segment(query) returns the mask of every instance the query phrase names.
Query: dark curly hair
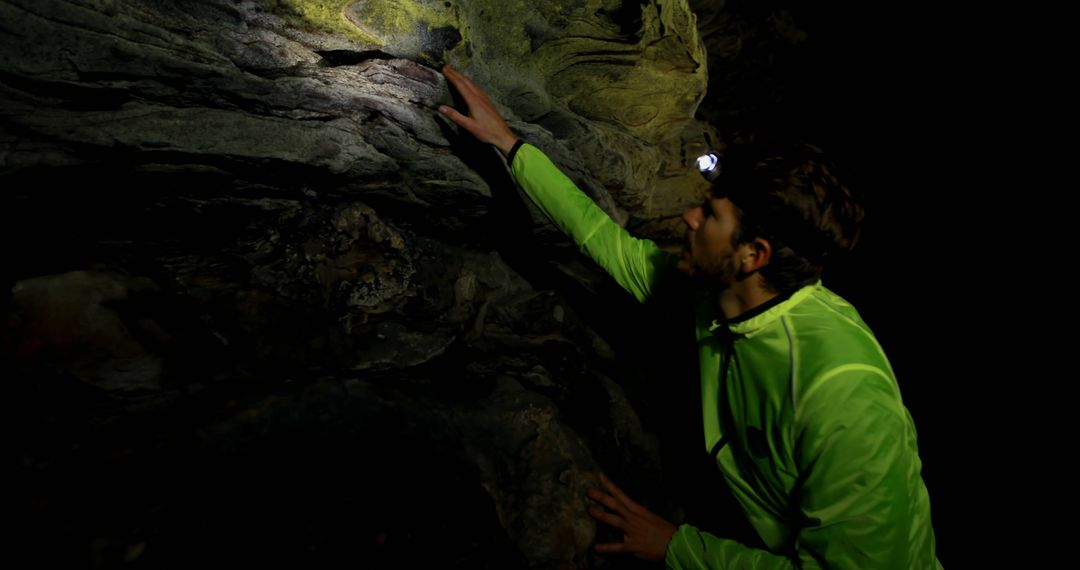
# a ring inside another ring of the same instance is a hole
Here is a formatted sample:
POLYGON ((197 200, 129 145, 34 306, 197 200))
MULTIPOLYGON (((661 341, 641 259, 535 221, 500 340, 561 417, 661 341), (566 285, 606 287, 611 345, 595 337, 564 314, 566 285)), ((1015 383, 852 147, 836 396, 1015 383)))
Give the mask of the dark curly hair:
POLYGON ((733 237, 733 246, 762 238, 772 245, 770 263, 760 270, 767 288, 778 293, 789 293, 819 280, 827 259, 851 250, 858 242, 864 211, 861 201, 836 177, 836 169, 819 148, 804 143, 779 147, 748 144, 730 148, 724 155, 722 173, 713 184, 712 192, 717 197, 728 197, 737 208, 738 224, 733 237))

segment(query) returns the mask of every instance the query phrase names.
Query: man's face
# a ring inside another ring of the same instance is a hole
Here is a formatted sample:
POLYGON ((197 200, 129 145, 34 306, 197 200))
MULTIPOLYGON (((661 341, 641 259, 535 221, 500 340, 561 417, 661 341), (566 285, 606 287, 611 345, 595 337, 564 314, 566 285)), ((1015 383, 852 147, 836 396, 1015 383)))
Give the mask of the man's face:
POLYGON ((687 236, 682 255, 678 263, 678 268, 688 275, 704 279, 712 283, 727 286, 733 283, 738 273, 738 265, 735 260, 736 250, 732 243, 732 238, 737 226, 735 205, 728 199, 708 196, 701 205, 684 212, 682 216, 688 227, 687 236))

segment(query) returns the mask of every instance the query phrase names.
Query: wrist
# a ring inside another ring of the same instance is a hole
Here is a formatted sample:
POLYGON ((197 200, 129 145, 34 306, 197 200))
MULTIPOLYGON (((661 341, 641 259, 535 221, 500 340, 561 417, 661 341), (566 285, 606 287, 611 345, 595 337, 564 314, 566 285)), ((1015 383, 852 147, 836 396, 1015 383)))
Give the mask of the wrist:
POLYGON ((504 157, 508 165, 512 167, 516 155, 520 149, 526 142, 522 139, 518 138, 511 148, 508 154, 504 154, 504 157))
POLYGON ((511 132, 510 134, 502 138, 498 141, 494 143, 504 157, 508 157, 514 146, 518 142, 519 138, 511 132))

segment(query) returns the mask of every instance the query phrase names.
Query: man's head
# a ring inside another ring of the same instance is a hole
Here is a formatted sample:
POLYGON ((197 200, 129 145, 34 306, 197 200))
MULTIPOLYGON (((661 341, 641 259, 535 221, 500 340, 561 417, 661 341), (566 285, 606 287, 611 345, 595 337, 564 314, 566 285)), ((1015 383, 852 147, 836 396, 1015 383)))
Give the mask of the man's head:
POLYGON ((684 213, 683 217, 689 227, 686 249, 679 265, 682 270, 724 287, 759 274, 765 289, 778 293, 791 292, 820 278, 825 260, 841 252, 850 251, 857 241, 863 214, 862 206, 836 177, 834 168, 816 147, 803 144, 781 149, 748 146, 734 148, 724 156, 722 173, 714 182, 710 194, 703 204, 684 213))

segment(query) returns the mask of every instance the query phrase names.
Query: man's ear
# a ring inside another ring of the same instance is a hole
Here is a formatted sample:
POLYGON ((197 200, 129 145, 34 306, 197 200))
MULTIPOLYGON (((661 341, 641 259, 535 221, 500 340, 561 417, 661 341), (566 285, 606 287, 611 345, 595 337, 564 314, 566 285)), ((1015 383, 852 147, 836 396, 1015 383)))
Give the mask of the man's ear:
POLYGON ((740 266, 740 270, 744 273, 752 273, 761 269, 767 265, 771 259, 772 249, 771 243, 766 239, 759 237, 748 243, 744 244, 739 258, 740 266))

